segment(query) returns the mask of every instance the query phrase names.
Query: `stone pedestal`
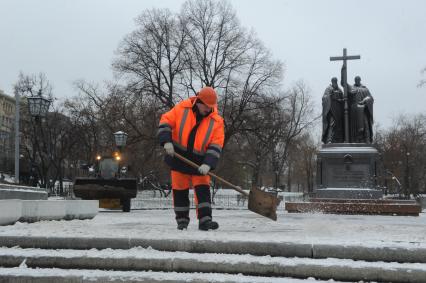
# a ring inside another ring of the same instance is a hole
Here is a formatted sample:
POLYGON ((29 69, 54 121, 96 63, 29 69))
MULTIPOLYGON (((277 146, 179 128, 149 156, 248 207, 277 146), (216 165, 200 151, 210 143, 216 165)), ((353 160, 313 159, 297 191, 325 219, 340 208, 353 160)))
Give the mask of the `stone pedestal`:
POLYGON ((362 144, 358 143, 354 144, 349 143, 343 144, 329 144, 323 145, 317 156, 317 180, 316 198, 334 198, 357 199, 377 199, 382 198, 382 191, 377 189, 376 178, 376 167, 378 152, 375 148, 368 144, 362 144))

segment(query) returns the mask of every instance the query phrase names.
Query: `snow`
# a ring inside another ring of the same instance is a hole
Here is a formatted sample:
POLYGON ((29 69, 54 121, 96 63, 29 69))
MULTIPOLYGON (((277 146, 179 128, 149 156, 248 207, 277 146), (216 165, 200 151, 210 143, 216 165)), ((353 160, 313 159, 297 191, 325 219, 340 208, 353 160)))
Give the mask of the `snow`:
POLYGON ((99 279, 100 277, 104 277, 106 282, 116 280, 120 280, 125 282, 144 279, 148 281, 150 279, 155 281, 164 280, 168 282, 173 282, 179 280, 187 282, 197 282, 203 280, 208 280, 208 282, 227 282, 231 281, 249 283, 255 282, 272 283, 286 283, 331 282, 340 283, 340 281, 329 280, 329 281, 316 280, 312 278, 304 279, 282 278, 264 277, 235 275, 212 273, 205 274, 203 273, 189 273, 167 272, 139 271, 140 272, 130 271, 116 271, 94 270, 67 270, 54 268, 50 269, 37 268, 36 270, 28 268, 3 268, 1 273, 5 276, 9 275, 16 276, 24 276, 43 277, 47 276, 72 277, 81 277, 87 281, 99 279))
POLYGON ((14 185, 11 186, 3 184, 1 184, 0 191, 15 191, 15 190, 20 192, 35 193, 45 192, 45 189, 39 189, 32 187, 12 186, 14 185))
POLYGON ((56 221, 42 221, 34 223, 18 223, 8 226, 0 226, 0 236, 16 236, 95 237, 141 238, 148 239, 203 239, 223 242, 230 241, 287 242, 315 244, 326 244, 357 245, 369 247, 383 247, 426 248, 426 214, 424 210, 418 217, 410 216, 339 215, 316 213, 293 214, 282 211, 277 211, 278 221, 275 222, 246 210, 213 210, 213 218, 221 224, 219 230, 206 232, 198 230, 198 224, 195 218, 195 212, 191 209, 191 221, 187 231, 176 231, 173 209, 163 210, 133 210, 129 213, 102 210, 94 219, 88 220, 56 221))
MULTIPOLYGON (((65 221, 43 221, 32 223, 17 223, 7 226, 0 226, 0 236, 37 237, 112 238, 172 239, 205 240, 222 242, 237 241, 288 243, 327 244, 348 246, 404 248, 409 249, 426 248, 426 210, 417 217, 410 216, 339 215, 316 213, 290 214, 284 211, 281 207, 277 212, 279 219, 275 222, 246 210, 213 210, 213 219, 219 222, 220 228, 215 231, 199 231, 194 209, 190 211, 191 220, 188 230, 177 231, 172 209, 145 210, 132 210, 129 214, 116 210, 101 210, 94 219, 65 221)), ((95 250, 51 250, 11 248, 0 247, 0 256, 8 255, 27 257, 49 257, 59 256, 63 257, 110 258, 154 258, 195 259, 201 262, 251 263, 255 261, 263 264, 294 265, 310 264, 325 267, 336 265, 363 269, 372 267, 394 269, 402 268, 426 271, 426 265, 417 263, 371 262, 357 260, 328 258, 324 259, 296 258, 225 254, 209 254, 207 258, 201 254, 159 251, 149 248, 134 247, 128 250, 113 249, 95 250)), ((119 280, 128 281, 140 279, 155 279, 217 282, 231 281, 242 282, 338 282, 333 280, 323 281, 312 279, 272 278, 212 273, 187 273, 140 271, 71 270, 51 268, 28 268, 24 261, 19 268, 0 268, 0 275, 5 276, 53 276, 62 277, 77 276, 89 281, 105 277, 109 280, 119 280)))
POLYGON ((107 249, 99 250, 95 249, 85 250, 78 250, 60 249, 54 250, 32 249, 22 249, 18 247, 12 248, 0 248, 0 255, 4 256, 27 257, 50 257, 77 258, 106 259, 104 258, 121 259, 125 258, 142 259, 159 259, 170 258, 174 260, 181 259, 193 259, 200 263, 212 264, 217 263, 221 263, 236 264, 241 263, 250 264, 259 263, 265 265, 298 266, 303 265, 314 265, 323 267, 340 266, 344 266, 361 269, 366 268, 379 268, 385 266, 388 268, 396 269, 400 268, 415 269, 426 271, 426 264, 418 263, 399 263, 393 262, 389 263, 381 262, 369 262, 361 260, 341 259, 329 258, 325 259, 299 258, 289 258, 265 256, 242 255, 230 254, 207 254, 199 253, 197 254, 185 252, 174 252, 158 251, 151 248, 145 248, 137 247, 125 250, 119 249, 107 249))
POLYGON ((321 148, 320 151, 322 153, 328 153, 326 152, 335 153, 378 153, 378 152, 375 148, 371 147, 324 147, 326 148, 321 148))

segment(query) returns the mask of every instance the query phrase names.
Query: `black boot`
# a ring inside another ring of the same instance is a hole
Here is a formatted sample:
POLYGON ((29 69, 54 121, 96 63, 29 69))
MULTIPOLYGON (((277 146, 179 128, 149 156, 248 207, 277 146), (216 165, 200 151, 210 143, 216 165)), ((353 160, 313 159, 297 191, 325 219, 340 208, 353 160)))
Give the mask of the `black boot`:
POLYGON ((182 223, 178 223, 177 229, 180 230, 184 230, 184 229, 186 230, 187 228, 189 223, 185 222, 180 222, 182 223))
POLYGON ((199 223, 199 230, 207 231, 210 230, 215 230, 219 228, 219 224, 218 223, 214 221, 209 220, 202 223, 199 223))

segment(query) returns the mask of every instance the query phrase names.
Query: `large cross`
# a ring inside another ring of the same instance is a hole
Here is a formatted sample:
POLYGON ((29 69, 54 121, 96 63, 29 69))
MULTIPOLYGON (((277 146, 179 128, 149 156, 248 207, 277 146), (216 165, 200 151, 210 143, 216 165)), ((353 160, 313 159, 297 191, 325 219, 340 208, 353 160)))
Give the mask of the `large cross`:
POLYGON ((343 56, 340 56, 330 57, 330 61, 343 61, 342 71, 341 78, 341 83, 344 88, 344 131, 345 135, 344 140, 345 143, 349 143, 349 116, 348 95, 347 70, 347 60, 351 60, 360 59, 360 55, 356 55, 348 56, 347 54, 347 50, 345 47, 343 50, 343 56))

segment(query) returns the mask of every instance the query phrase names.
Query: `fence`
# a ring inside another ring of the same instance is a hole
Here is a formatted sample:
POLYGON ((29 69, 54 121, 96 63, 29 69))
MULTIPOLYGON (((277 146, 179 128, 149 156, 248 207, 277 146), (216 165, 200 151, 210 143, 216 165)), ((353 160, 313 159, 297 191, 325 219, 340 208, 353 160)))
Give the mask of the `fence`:
MULTIPOLYGON (((172 198, 172 193, 165 197, 157 190, 146 190, 144 191, 139 191, 136 197, 131 200, 131 209, 173 209, 172 198)), ((216 209, 247 209, 248 199, 244 196, 233 190, 224 190, 220 189, 215 195, 213 199, 212 207, 216 209)), ((303 201, 305 197, 304 193, 288 192, 280 192, 278 196, 282 201, 277 210, 284 210, 284 202, 288 202, 303 201)), ((66 186, 64 185, 63 191, 59 191, 58 188, 49 191, 49 196, 59 196, 67 198, 72 198, 73 195, 72 190, 72 185, 67 184, 66 186)), ((191 208, 195 208, 194 201, 194 191, 190 189, 189 195, 191 208)))
MULTIPOLYGON (((167 197, 161 197, 159 192, 151 191, 142 191, 138 193, 137 198, 132 199, 132 209, 173 209, 172 200, 172 196, 170 195, 167 197)), ((240 194, 233 191, 220 191, 214 196, 212 206, 216 209, 247 209, 248 199, 244 196, 240 194)), ((277 196, 283 200, 279 207, 276 209, 280 210, 284 210, 284 201, 303 201, 303 193, 281 193, 277 196)), ((191 190, 189 195, 191 208, 195 208, 194 201, 194 194, 192 190, 191 190)))

